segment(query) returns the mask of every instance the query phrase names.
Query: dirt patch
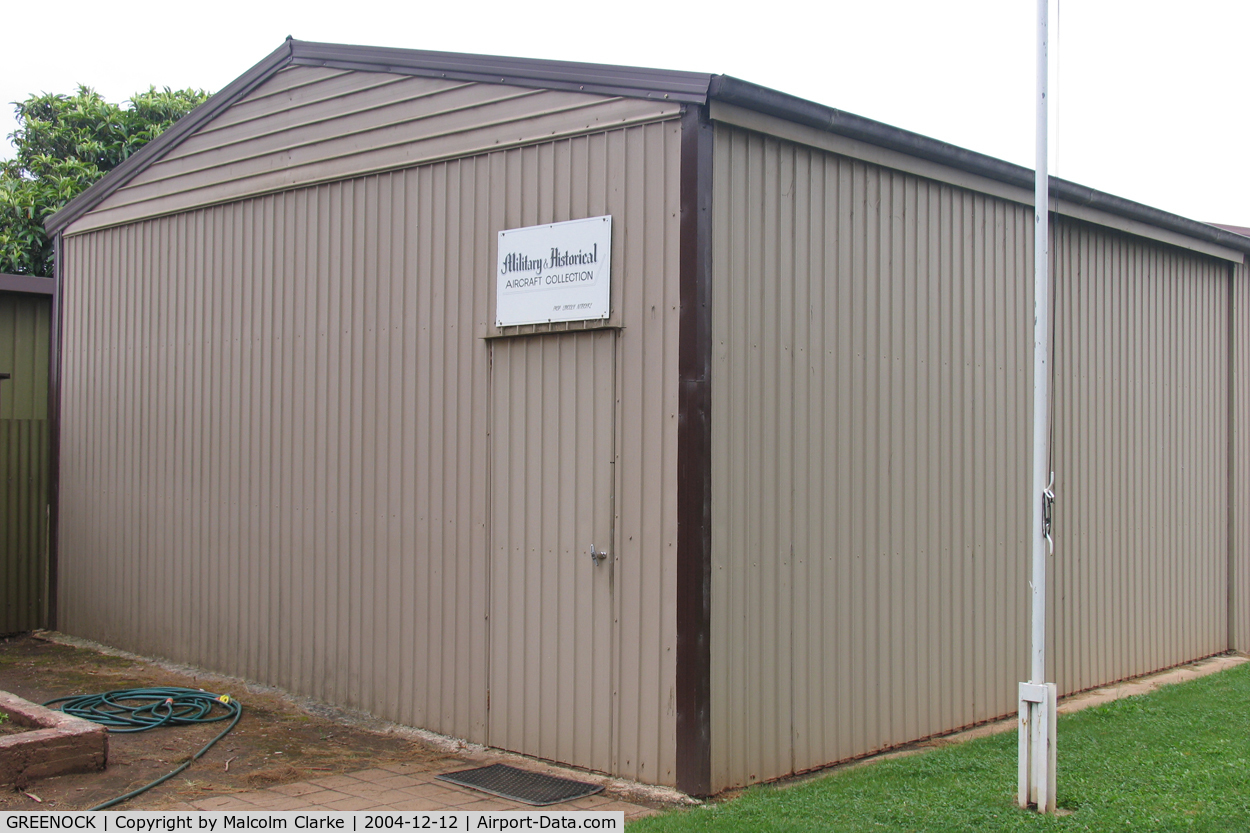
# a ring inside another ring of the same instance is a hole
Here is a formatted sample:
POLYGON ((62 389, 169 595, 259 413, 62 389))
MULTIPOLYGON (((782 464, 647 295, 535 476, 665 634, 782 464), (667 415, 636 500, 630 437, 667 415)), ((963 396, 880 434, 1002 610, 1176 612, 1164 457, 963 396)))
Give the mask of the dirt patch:
POLYGON ((30 727, 21 726, 10 720, 4 720, 0 722, 0 737, 8 735, 17 734, 27 731, 31 731, 30 727))
MULTIPOLYGON (((251 790, 394 763, 454 763, 460 759, 404 735, 376 732, 314 713, 279 694, 170 670, 147 662, 70 646, 29 635, 0 640, 0 689, 39 704, 58 697, 140 687, 177 686, 230 694, 243 704, 243 715, 237 727, 179 776, 117 809, 159 809, 173 803, 251 790)), ((222 723, 166 728, 137 733, 111 733, 108 766, 103 772, 61 776, 33 782, 20 790, 14 785, 0 785, 0 810, 79 810, 91 807, 139 787, 173 770, 223 729, 222 723)), ((0 734, 9 726, 24 731, 10 720, 0 724, 0 734)))

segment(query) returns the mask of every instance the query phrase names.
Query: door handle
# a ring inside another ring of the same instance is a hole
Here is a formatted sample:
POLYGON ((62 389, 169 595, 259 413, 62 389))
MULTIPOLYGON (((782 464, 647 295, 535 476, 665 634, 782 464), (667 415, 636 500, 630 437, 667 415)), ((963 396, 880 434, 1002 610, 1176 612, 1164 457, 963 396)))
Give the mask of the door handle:
POLYGON ((595 566, 598 566, 602 561, 607 559, 608 555, 607 551, 597 551, 596 546, 592 543, 590 551, 590 556, 595 566))

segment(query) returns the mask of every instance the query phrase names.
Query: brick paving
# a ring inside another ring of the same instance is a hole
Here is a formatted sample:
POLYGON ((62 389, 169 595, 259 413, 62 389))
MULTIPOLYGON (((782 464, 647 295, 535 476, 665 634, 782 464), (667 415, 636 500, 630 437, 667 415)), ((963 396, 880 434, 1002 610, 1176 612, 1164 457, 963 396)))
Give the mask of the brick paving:
MULTIPOLYGON (((461 761, 433 767, 427 764, 397 764, 278 786, 254 792, 244 792, 169 805, 163 809, 178 810, 284 811, 289 810, 396 811, 435 811, 444 810, 477 811, 548 809, 554 811, 622 811, 627 820, 653 814, 656 810, 609 794, 601 793, 543 808, 539 808, 436 780, 435 775, 473 765, 461 761)), ((561 776, 583 779, 587 776, 565 772, 561 776)))

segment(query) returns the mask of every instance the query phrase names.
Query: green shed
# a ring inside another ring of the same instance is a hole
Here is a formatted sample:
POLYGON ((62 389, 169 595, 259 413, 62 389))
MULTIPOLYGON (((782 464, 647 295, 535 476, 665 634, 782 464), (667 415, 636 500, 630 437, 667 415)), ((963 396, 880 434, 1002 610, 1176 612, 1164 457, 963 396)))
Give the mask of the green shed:
POLYGON ((50 327, 52 315, 54 280, 28 276, 0 275, 0 636, 46 626, 48 609, 48 513, 50 478, 50 423, 48 415, 50 327))

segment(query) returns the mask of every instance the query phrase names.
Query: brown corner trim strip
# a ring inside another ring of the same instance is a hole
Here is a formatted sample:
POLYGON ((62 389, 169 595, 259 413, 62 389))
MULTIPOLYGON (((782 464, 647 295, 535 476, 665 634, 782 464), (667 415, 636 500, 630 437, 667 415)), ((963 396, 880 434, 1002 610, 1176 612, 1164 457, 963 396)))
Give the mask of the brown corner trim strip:
POLYGON ((49 516, 47 566, 47 585, 46 628, 56 631, 60 626, 58 581, 59 575, 59 508, 61 426, 60 409, 64 257, 64 245, 63 234, 59 232, 54 235, 53 292, 51 318, 48 400, 48 417, 50 421, 48 512, 49 516))
POLYGON ((1239 384, 1244 385, 1237 375, 1242 370, 1236 366, 1238 338, 1237 327, 1238 319, 1236 307, 1239 294, 1236 287, 1237 267, 1234 263, 1227 263, 1226 300, 1227 313, 1226 328, 1228 342, 1226 376, 1226 418, 1227 442, 1226 459, 1227 553, 1226 557, 1227 583, 1227 636, 1228 650, 1239 649, 1237 608, 1238 600, 1236 583, 1238 579, 1237 570, 1238 531, 1236 522, 1237 508, 1237 407, 1239 399, 1239 384))
POLYGON ((711 284, 712 129, 705 106, 688 105, 683 113, 681 135, 679 289, 679 407, 677 447, 677 510, 678 514, 676 582, 676 785, 690 795, 703 796, 711 793, 710 678, 711 479, 710 380, 712 342, 711 323, 711 284))

